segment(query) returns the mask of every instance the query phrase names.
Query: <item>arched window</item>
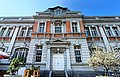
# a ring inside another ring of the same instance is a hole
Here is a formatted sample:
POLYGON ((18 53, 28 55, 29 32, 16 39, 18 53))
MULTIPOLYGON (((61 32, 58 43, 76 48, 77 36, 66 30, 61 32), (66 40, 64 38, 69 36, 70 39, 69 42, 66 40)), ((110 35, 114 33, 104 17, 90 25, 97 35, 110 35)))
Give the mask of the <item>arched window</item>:
POLYGON ((2 48, 1 46, 0 51, 5 52, 5 48, 2 48))
POLYGON ((28 48, 19 48, 15 49, 15 51, 13 55, 14 58, 19 58, 17 57, 25 58, 25 62, 26 61, 28 52, 28 48))

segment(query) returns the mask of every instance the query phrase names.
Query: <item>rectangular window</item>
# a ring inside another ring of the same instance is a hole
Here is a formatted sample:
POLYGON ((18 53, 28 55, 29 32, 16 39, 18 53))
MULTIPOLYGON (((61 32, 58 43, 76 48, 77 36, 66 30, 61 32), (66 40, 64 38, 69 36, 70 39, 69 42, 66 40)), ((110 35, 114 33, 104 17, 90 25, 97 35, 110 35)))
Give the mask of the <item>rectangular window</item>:
POLYGON ((113 27, 113 29, 115 36, 119 36, 119 33, 117 27, 113 27))
POLYGON ((28 29, 27 36, 31 36, 31 35, 33 28, 31 27, 28 29))
POLYGON ((81 52, 80 46, 74 46, 75 56, 76 62, 82 62, 81 59, 81 54, 80 50, 81 52))
POLYGON ((9 37, 11 32, 13 28, 9 28, 6 34, 6 36, 8 36, 9 37))
POLYGON ((0 36, 3 36, 6 29, 7 28, 2 28, 1 33, 0 31, 0 36))
POLYGON ((42 54, 42 46, 40 45, 38 46, 36 46, 36 62, 41 62, 42 54))
POLYGON ((97 36, 97 32, 95 28, 96 27, 91 27, 91 30, 92 36, 97 36))
POLYGON ((23 27, 21 31, 20 36, 25 36, 26 32, 26 27, 23 27))
POLYGON ((77 27, 77 22, 72 22, 72 31, 74 32, 78 32, 77 27))
POLYGON ((62 27, 58 25, 56 26, 55 27, 55 33, 62 33, 62 27))
POLYGON ((45 27, 45 23, 40 23, 39 26, 39 32, 44 32, 45 27))
POLYGON ((90 36, 90 32, 88 27, 85 27, 85 30, 86 36, 90 36))
POLYGON ((111 29, 110 31, 110 27, 105 27, 107 37, 108 36, 112 36, 111 29))
POLYGON ((56 17, 57 16, 62 14, 62 11, 60 10, 56 10, 55 13, 56 17))

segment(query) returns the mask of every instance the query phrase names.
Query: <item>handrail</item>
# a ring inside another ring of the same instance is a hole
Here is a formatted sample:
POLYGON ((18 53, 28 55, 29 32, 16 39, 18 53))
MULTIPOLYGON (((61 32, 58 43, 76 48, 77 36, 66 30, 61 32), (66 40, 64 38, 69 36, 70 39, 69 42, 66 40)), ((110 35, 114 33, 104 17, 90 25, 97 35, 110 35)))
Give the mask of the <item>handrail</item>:
POLYGON ((52 71, 49 72, 49 77, 51 77, 52 73, 52 71))

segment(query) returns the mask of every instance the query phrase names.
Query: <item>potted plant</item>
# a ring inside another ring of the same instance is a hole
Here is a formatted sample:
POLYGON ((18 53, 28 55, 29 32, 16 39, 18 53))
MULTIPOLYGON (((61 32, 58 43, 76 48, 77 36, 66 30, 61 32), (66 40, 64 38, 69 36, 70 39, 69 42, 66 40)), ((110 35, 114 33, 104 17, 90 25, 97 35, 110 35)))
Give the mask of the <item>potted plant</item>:
POLYGON ((13 58, 10 62, 9 69, 7 72, 10 74, 8 75, 4 75, 4 77, 9 77, 7 76, 12 77, 22 77, 18 75, 16 75, 21 65, 22 64, 23 64, 25 59, 20 57, 17 58, 13 58))

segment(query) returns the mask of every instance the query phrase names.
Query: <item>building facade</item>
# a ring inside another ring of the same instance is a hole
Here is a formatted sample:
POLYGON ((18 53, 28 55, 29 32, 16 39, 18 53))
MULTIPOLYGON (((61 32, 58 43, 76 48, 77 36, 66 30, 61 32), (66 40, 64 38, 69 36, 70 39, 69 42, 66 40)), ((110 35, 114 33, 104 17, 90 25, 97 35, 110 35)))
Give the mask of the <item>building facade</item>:
MULTIPOLYGON (((80 11, 72 11, 67 8, 66 8, 58 6, 53 8, 49 8, 43 12, 36 12, 36 15, 32 16, 22 17, 0 17, 0 50, 7 53, 12 57, 10 58, 24 57, 26 61, 26 68, 28 68, 33 64, 36 66, 40 66, 40 69, 49 71, 53 70, 80 71, 93 71, 93 69, 92 68, 88 66, 88 61, 90 57, 96 46, 101 47, 107 50, 108 51, 120 51, 120 16, 87 16, 83 15, 80 11)), ((9 64, 9 60, 5 59, 0 60, 0 69, 6 69, 6 71, 9 64)))

